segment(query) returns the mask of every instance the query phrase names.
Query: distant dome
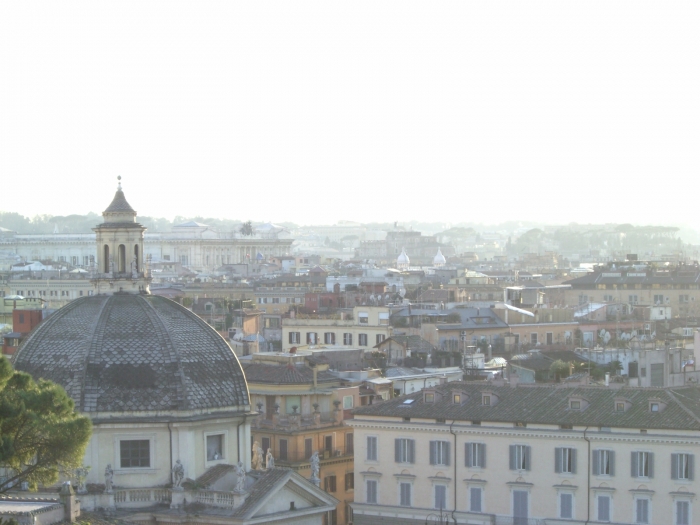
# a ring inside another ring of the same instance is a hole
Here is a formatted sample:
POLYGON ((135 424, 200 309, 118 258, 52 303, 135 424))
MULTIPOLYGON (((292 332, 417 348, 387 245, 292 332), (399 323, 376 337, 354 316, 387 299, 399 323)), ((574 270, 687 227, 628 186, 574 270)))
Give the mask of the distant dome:
POLYGON ((245 377, 238 360, 229 346, 215 330, 194 314, 174 301, 159 296, 118 293, 112 295, 94 295, 75 300, 53 314, 35 329, 16 353, 15 369, 61 384, 74 401, 78 410, 92 416, 102 413, 146 412, 219 409, 240 411, 249 409, 249 397, 245 377))
POLYGON ((410 260, 407 254, 406 253, 405 248, 403 248, 401 254, 398 256, 397 261, 397 268, 401 269, 404 268, 408 268, 410 264, 410 260))
POLYGON ((436 266, 442 266, 446 264, 446 259, 442 253, 440 248, 438 248, 438 251, 436 255, 433 260, 433 265, 436 266))

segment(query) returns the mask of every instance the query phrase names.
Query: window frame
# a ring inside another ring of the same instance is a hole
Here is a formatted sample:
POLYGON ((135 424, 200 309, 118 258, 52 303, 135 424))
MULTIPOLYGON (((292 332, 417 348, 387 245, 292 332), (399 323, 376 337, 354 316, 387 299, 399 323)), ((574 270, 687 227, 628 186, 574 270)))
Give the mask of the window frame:
POLYGON ((401 464, 415 464, 415 439, 409 438, 395 438, 395 462, 401 464))
POLYGON ((682 452, 680 453, 671 453, 671 479, 677 481, 685 482, 694 481, 694 454, 682 452), (684 471, 682 476, 680 471, 684 471))
POLYGON ((649 525, 651 522, 651 498, 644 496, 640 497, 634 497, 634 523, 640 525, 649 525), (646 505, 645 513, 646 511, 646 520, 640 520, 640 503, 645 501, 646 505))
POLYGON ((572 447, 557 447, 555 450, 555 473, 560 474, 569 474, 573 475, 577 473, 577 449, 572 447))
MULTIPOLYGON (((228 430, 218 430, 216 431, 205 432, 203 436, 204 444, 205 464, 215 464, 224 460, 227 459, 226 449, 228 441, 228 430), (208 452, 208 441, 209 437, 217 436, 221 435, 221 442, 220 459, 209 459, 208 452)), ((264 452, 267 453, 266 449, 264 452)))
POLYGON ((114 460, 112 464, 116 473, 118 471, 125 473, 151 473, 156 472, 155 464, 155 458, 156 436, 154 433, 140 433, 136 434, 117 434, 113 436, 113 440, 114 460), (149 460, 150 466, 146 467, 121 467, 121 441, 149 441, 149 460))
POLYGON ((558 493, 557 504, 557 514, 560 519, 564 519, 573 520, 575 516, 575 494, 570 491, 562 491, 558 493), (563 516, 563 509, 562 500, 565 496, 570 498, 570 516, 563 516))
POLYGON ((597 522, 607 523, 613 521, 613 503, 611 495, 606 493, 607 494, 595 494, 595 506, 596 510, 595 515, 597 522), (601 498, 606 498, 608 502, 607 511, 607 519, 601 519, 601 511, 600 504, 601 498))
POLYGON ((519 472, 531 470, 531 446, 523 444, 512 444, 509 448, 509 470, 519 471, 519 472))
POLYGON ((365 440, 366 450, 366 461, 378 462, 378 436, 374 435, 368 435, 365 440), (373 445, 370 445, 370 440, 373 440, 373 445), (370 453, 373 452, 373 454, 370 453))
POLYGON ((429 461, 431 466, 442 466, 449 467, 451 459, 450 442, 446 440, 431 440, 429 443, 429 461))
POLYGON ((400 481, 398 484, 398 492, 399 490, 398 499, 398 506, 403 507, 412 507, 413 500, 412 497, 412 491, 413 483, 409 481, 400 481), (407 490, 407 501, 404 501, 404 486, 407 490))
POLYGON ((469 512, 483 513, 484 491, 483 487, 479 486, 468 486, 469 494, 469 512), (474 502, 475 502, 474 493, 475 489, 479 491, 478 504, 478 511, 475 507, 474 502))
POLYGON ((366 503, 371 504, 378 504, 379 497, 379 481, 375 479, 365 479, 365 497, 366 503), (370 501, 370 492, 369 488, 371 483, 374 486, 373 501, 370 501))
POLYGON ((479 442, 465 442, 465 467, 470 468, 478 468, 482 469, 486 468, 486 444, 479 442))
POLYGON ((652 479, 654 476, 654 456, 653 452, 645 451, 631 451, 631 477, 639 479, 652 479))
POLYGON ((433 509, 438 509, 443 510, 447 509, 448 501, 448 488, 446 484, 442 483, 434 483, 433 486, 433 509), (444 499, 444 506, 438 506, 438 489, 441 489, 443 492, 442 498, 444 499))

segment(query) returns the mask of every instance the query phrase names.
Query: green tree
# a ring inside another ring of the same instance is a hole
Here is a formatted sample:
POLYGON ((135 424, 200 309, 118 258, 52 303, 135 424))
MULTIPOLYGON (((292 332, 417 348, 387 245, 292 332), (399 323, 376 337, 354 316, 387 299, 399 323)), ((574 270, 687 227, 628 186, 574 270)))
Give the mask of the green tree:
POLYGON ((45 380, 34 381, 29 374, 14 371, 6 358, 2 357, 0 361, 0 465, 7 469, 6 479, 0 483, 0 493, 6 492, 13 486, 26 481, 33 490, 40 484, 49 485, 58 482, 59 471, 71 470, 81 466, 92 429, 90 419, 75 412, 74 402, 59 385, 45 380))

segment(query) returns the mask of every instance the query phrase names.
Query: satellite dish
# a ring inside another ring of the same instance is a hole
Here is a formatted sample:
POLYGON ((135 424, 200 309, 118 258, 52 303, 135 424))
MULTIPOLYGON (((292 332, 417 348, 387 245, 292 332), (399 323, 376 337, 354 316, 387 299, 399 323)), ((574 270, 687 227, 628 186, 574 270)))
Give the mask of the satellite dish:
POLYGON ((606 331, 605 329, 601 329, 599 333, 599 337, 603 338, 605 335, 606 331))
POLYGON ((606 332, 604 338, 604 340, 605 344, 609 343, 610 339, 611 341, 611 336, 609 332, 606 332))

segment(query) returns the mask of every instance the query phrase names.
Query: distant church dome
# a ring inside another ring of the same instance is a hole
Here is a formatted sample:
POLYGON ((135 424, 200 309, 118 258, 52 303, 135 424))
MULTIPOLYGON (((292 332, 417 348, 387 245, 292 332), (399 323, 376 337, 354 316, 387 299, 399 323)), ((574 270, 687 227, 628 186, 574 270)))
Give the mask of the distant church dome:
POLYGON ((29 373, 36 378, 48 379, 62 385, 75 402, 77 409, 86 414, 209 409, 221 408, 247 410, 249 403, 246 381, 241 366, 230 347, 216 331, 200 318, 174 301, 158 296, 140 294, 117 293, 113 295, 99 295, 80 298, 55 312, 38 327, 23 344, 16 355, 15 368, 29 373))
POLYGON ((410 264, 410 260, 407 254, 406 253, 405 248, 403 248, 401 254, 398 256, 397 261, 397 268, 400 269, 406 269, 408 268, 410 264))
POLYGON ((438 267, 444 266, 446 263, 446 259, 442 253, 440 248, 438 248, 438 251, 436 255, 433 260, 433 266, 438 267))

